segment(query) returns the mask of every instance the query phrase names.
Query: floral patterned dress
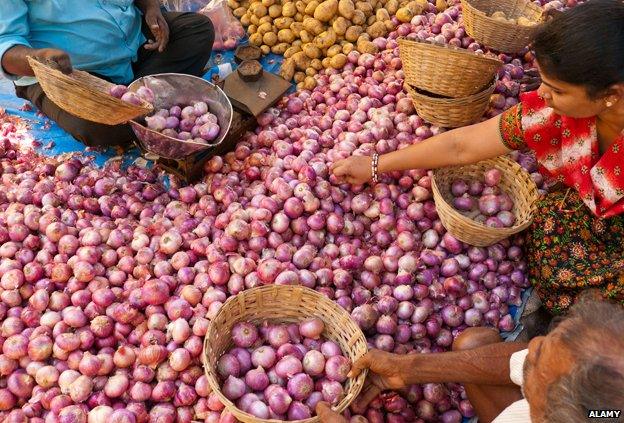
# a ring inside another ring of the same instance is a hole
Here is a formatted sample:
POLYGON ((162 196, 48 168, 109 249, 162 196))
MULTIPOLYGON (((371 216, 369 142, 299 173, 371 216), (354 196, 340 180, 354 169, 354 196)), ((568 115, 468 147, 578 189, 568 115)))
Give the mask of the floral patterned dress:
POLYGON ((624 303, 624 178, 619 167, 624 166, 624 136, 619 136, 605 153, 600 156, 595 118, 577 119, 558 115, 534 92, 524 94, 519 104, 503 113, 500 122, 501 139, 509 149, 530 149, 534 151, 542 172, 565 185, 567 189, 549 194, 538 203, 538 209, 527 238, 529 277, 541 298, 544 306, 554 314, 564 313, 573 303, 576 296, 585 289, 598 288, 605 297, 624 303))

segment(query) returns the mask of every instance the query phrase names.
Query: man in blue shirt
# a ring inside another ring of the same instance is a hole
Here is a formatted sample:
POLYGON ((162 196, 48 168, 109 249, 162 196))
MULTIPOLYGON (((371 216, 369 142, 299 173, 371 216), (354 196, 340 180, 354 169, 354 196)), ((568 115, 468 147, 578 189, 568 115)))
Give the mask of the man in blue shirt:
POLYGON ((214 27, 205 15, 192 13, 162 12, 159 0, 86 0, 78 2, 70 0, 0 0, 0 75, 13 80, 17 95, 32 102, 44 113, 77 139, 90 146, 126 145, 134 138, 128 125, 111 126, 85 121, 62 110, 46 96, 34 77, 27 60, 28 55, 55 62, 63 72, 70 73, 73 67, 86 71, 117 84, 128 84, 135 79, 150 74, 173 72, 201 76, 210 55, 214 39, 214 27))

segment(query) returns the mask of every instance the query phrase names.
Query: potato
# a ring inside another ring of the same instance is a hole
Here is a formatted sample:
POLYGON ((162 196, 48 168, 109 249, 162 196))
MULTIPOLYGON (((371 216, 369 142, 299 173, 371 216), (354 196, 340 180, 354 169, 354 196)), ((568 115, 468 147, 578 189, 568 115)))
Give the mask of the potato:
POLYGON ((345 18, 341 16, 339 16, 334 22, 332 26, 332 28, 337 35, 341 36, 345 34, 349 26, 349 21, 345 18))
POLYGON ((260 25, 260 21, 258 17, 254 15, 252 15, 251 14, 250 19, 251 24, 256 25, 256 26, 260 25))
POLYGON ((315 10, 319 5, 321 3, 317 2, 319 1, 313 0, 308 3, 303 13, 307 14, 305 15, 313 16, 315 10))
POLYGON ((306 76, 313 76, 317 74, 317 70, 311 67, 308 67, 305 72, 306 76))
POLYGON ((333 57, 342 52, 342 47, 339 45, 334 45, 327 49, 327 53, 326 56, 329 57, 333 57))
POLYGON ((412 0, 412 2, 415 2, 420 8, 420 10, 424 10, 428 9, 429 5, 429 4, 428 0, 412 0))
POLYGON ((366 17, 364 13, 360 10, 356 10, 353 15, 351 19, 352 23, 355 25, 363 25, 366 21, 366 17))
POLYGON ((278 35, 273 32, 268 32, 263 35, 263 43, 268 46, 271 47, 277 44, 278 40, 277 36, 278 35))
POLYGON ((348 41, 353 42, 357 41, 359 37, 362 32, 362 28, 359 26, 355 26, 355 25, 348 28, 345 34, 345 39, 348 41))
POLYGON ((311 59, 315 59, 320 58, 322 53, 320 48, 313 43, 308 43, 303 46, 303 51, 307 57, 311 59))
POLYGON ((382 37, 383 37, 387 34, 386 29, 386 28, 383 22, 375 22, 374 24, 368 27, 366 32, 373 38, 382 37))
POLYGON ((336 33, 331 28, 326 31, 320 34, 316 39, 316 45, 320 48, 328 48, 335 44, 336 42, 336 33))
POLYGON ((257 31, 257 33, 263 36, 272 30, 272 25, 269 23, 264 23, 260 25, 259 24, 257 31))
POLYGON ((259 19, 259 24, 261 25, 267 23, 272 27, 273 25, 273 21, 271 17, 269 16, 265 16, 259 19))
POLYGON ((249 36, 249 43, 256 46, 261 46, 263 41, 262 36, 260 33, 255 33, 249 36))
POLYGON ((275 54, 282 55, 283 55, 288 48, 289 48, 289 44, 287 43, 280 43, 275 45, 271 48, 271 52, 275 54))
POLYGON ((352 43, 345 43, 342 47, 342 52, 347 55, 352 51, 356 48, 355 47, 352 43))
POLYGON ((374 15, 372 15, 368 17, 366 22, 368 27, 369 26, 372 25, 377 22, 376 16, 374 15))
POLYGON ((282 7, 282 16, 287 17, 292 17, 295 15, 296 11, 295 3, 291 2, 286 2, 282 7))
POLYGON ((523 16, 522 16, 518 18, 517 23, 522 26, 533 26, 537 25, 537 22, 532 21, 529 19, 523 16))
POLYGON ((373 14, 373 9, 369 2, 361 1, 357 1, 355 5, 357 10, 359 10, 363 12, 367 17, 373 14))
POLYGON ((307 76, 304 81, 304 88, 308 90, 311 90, 315 88, 316 86, 316 81, 313 77, 309 76, 307 76))
POLYGON ((300 13, 305 13, 306 3, 300 0, 299 0, 295 2, 296 10, 300 13))
POLYGON ((313 41, 313 37, 308 31, 304 30, 302 30, 299 35, 300 39, 301 39, 302 43, 309 43, 313 41))
POLYGON ((378 9, 376 12, 376 20, 380 22, 383 22, 390 19, 390 15, 388 14, 387 10, 383 9, 378 9))
POLYGON ((399 21, 403 23, 405 23, 410 22, 414 15, 412 11, 407 7, 402 7, 397 11, 396 16, 399 21))
POLYGON ((445 0, 436 0, 436 1, 435 5, 438 12, 441 12, 445 10, 448 6, 445 0))
POLYGON ((393 31, 396 27, 392 21, 393 20, 388 20, 384 21, 384 26, 385 26, 387 31, 389 32, 393 31))
POLYGON ((399 3, 398 0, 388 0, 385 5, 386 10, 390 16, 395 15, 399 7, 399 3))
POLYGON ((495 18, 500 18, 507 19, 507 18, 504 12, 500 11, 495 11, 491 16, 491 17, 497 19, 495 18))
POLYGON ((261 0, 262 5, 268 8, 276 3, 276 0, 261 0))
POLYGON ((292 46, 288 48, 287 49, 284 53, 284 58, 288 59, 288 58, 292 57, 293 54, 302 50, 297 46, 292 46))
POLYGON ((282 10, 282 6, 280 5, 274 4, 269 7, 268 12, 269 16, 274 19, 280 17, 281 15, 282 10))
POLYGON ((245 26, 249 26, 251 23, 250 19, 250 15, 246 14, 245 13, 240 19, 242 25, 245 26))
POLYGON ((322 64, 324 68, 330 68, 331 66, 331 59, 327 57, 322 60, 322 64))
POLYGON ((295 63, 296 67, 300 70, 304 70, 309 67, 311 60, 303 51, 302 51, 295 53, 292 57, 295 63))
POLYGON ((296 72, 294 76, 294 81, 298 83, 303 82, 306 76, 304 72, 296 72))
POLYGON ((295 36, 295 37, 299 37, 299 33, 303 30, 303 24, 299 22, 293 22, 289 27, 295 36))
POLYGON ((227 4, 229 8, 233 10, 238 8, 240 7, 240 3, 235 0, 227 0, 227 4))
POLYGON ((378 51, 377 47, 371 42, 369 41, 364 40, 360 40, 357 44, 357 50, 361 53, 365 53, 376 54, 378 51))
POLYGON ((257 3, 253 3, 250 8, 250 9, 254 15, 258 18, 260 18, 267 15, 268 11, 267 7, 265 7, 262 3, 258 2, 257 3))
POLYGON ((303 23, 304 29, 309 33, 314 36, 318 35, 324 31, 324 26, 321 22, 314 18, 306 18, 303 23))
POLYGON ((341 69, 346 65, 347 61, 347 57, 344 53, 340 53, 331 58, 330 63, 331 66, 335 69, 341 69))
POLYGON ((286 17, 280 17, 276 19, 273 22, 278 30, 285 29, 290 29, 291 25, 295 22, 292 18, 286 17))
POLYGON ((289 29, 280 29, 277 33, 277 38, 280 43, 289 43, 289 45, 294 41, 295 37, 291 30, 289 29))
POLYGON ((301 13, 297 13, 295 16, 295 21, 298 22, 303 22, 305 15, 301 13))
POLYGON ((343 17, 347 19, 351 19, 352 18, 355 11, 355 7, 353 1, 351 0, 340 0, 338 4, 338 11, 343 17))
POLYGON ((271 49, 269 46, 265 45, 262 45, 260 46, 262 54, 265 55, 270 53, 271 49))
POLYGON ((246 10, 244 7, 240 7, 232 11, 234 16, 240 19, 241 18, 245 15, 246 10))
POLYGON ((326 0, 320 4, 314 11, 314 18, 322 22, 328 22, 338 11, 338 0, 326 0))
POLYGON ((288 59, 283 62, 279 72, 280 76, 286 80, 289 81, 293 79, 295 71, 295 64, 293 60, 292 59, 288 59))
POLYGON ((322 69, 323 69, 322 61, 319 59, 312 59, 310 63, 310 67, 311 67, 318 71, 322 69))
POLYGON ((302 39, 295 39, 292 44, 293 47, 298 47, 300 51, 304 43, 300 40, 302 39))

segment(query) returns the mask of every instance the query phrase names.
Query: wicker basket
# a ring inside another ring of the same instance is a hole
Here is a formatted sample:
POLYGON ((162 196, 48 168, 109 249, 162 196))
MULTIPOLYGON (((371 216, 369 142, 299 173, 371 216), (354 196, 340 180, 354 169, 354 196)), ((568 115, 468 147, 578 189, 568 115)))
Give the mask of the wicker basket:
POLYGON ((110 88, 113 84, 80 70, 75 70, 68 75, 29 56, 28 61, 38 81, 46 95, 61 108, 71 114, 83 119, 101 124, 114 125, 125 123, 140 116, 149 114, 152 110, 152 106, 148 102, 143 102, 143 106, 138 106, 127 103, 108 94, 110 88))
POLYGON ((412 86, 433 93, 448 97, 459 98, 479 93, 489 85, 502 65, 501 61, 473 53, 467 50, 440 44, 434 44, 426 41, 399 39, 399 51, 405 76, 405 81, 412 86))
POLYGON ((491 95, 495 88, 497 78, 495 78, 488 87, 479 93, 469 96, 461 98, 450 98, 433 96, 416 89, 408 84, 404 84, 413 102, 417 112, 420 117, 433 124, 443 127, 451 128, 465 126, 473 123, 482 117, 488 106, 491 95))
POLYGON ((506 156, 496 158, 483 161, 471 165, 438 169, 433 172, 432 189, 437 212, 444 227, 456 238, 472 246, 485 247, 509 237, 527 228, 531 223, 538 195, 537 187, 527 172, 523 170, 521 166, 506 156), (453 197, 450 191, 450 186, 455 179, 481 179, 485 171, 492 168, 498 168, 502 173, 500 187, 514 200, 514 207, 512 211, 516 219, 515 225, 510 228, 491 228, 477 222, 456 210, 451 206, 453 197))
MULTIPOLYGON (((206 334, 202 356, 206 375, 211 387, 225 406, 238 420, 246 423, 271 422, 279 423, 279 420, 263 420, 240 410, 222 394, 216 370, 217 361, 231 345, 231 329, 237 323, 242 321, 257 324, 267 320, 278 323, 289 323, 298 322, 308 317, 315 316, 322 319, 325 324, 324 337, 338 343, 345 355, 353 362, 368 352, 366 340, 358 325, 352 320, 347 312, 331 300, 313 290, 300 286, 268 285, 247 290, 227 300, 216 316, 210 323, 206 334)), ((334 409, 339 412, 343 412, 359 394, 366 377, 366 372, 362 372, 357 378, 346 380, 346 396, 334 409)), ((300 422, 315 423, 320 421, 317 416, 300 422)))
POLYGON ((543 21, 544 14, 541 8, 529 0, 461 0, 463 20, 467 34, 483 45, 495 50, 507 53, 518 53, 531 43, 539 29, 539 25, 531 26, 525 26, 497 20, 491 17, 492 13, 499 11, 504 12, 507 18, 517 19, 521 16, 539 24, 543 21))

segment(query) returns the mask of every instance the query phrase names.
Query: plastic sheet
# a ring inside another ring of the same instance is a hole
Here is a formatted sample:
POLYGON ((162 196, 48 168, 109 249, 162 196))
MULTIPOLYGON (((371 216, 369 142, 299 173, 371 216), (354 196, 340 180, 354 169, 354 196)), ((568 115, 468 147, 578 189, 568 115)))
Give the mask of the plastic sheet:
POLYGON ((233 15, 225 0, 212 0, 198 12, 210 18, 215 30, 215 39, 213 47, 214 51, 230 50, 234 49, 240 40, 245 36, 245 32, 241 23, 233 15))

